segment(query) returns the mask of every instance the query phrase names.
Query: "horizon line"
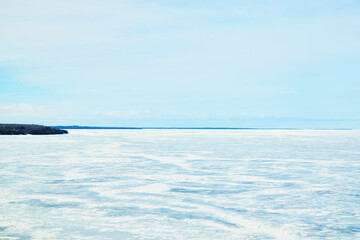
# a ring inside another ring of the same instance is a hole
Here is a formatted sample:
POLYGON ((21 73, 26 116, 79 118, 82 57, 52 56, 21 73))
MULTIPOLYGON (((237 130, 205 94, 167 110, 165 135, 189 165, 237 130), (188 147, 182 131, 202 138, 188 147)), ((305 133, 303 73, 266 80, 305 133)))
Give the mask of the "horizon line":
POLYGON ((122 130, 120 129, 127 130, 157 129, 161 130, 162 129, 166 130, 166 129, 170 130, 175 129, 184 130, 188 129, 189 130, 356 130, 358 129, 348 128, 291 128, 283 127, 285 128, 279 127, 272 128, 270 127, 114 127, 92 126, 85 126, 72 125, 68 126, 50 126, 54 128, 65 129, 89 129, 97 130, 95 129, 101 130, 101 129, 105 130, 107 129, 109 130, 114 129, 122 130))

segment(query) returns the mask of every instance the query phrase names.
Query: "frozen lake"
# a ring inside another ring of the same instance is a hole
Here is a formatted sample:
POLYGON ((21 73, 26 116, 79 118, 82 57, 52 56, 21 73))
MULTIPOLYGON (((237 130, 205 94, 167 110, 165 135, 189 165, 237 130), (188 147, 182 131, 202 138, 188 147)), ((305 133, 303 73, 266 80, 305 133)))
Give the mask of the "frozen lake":
POLYGON ((360 131, 296 130, 70 130, 70 135, 52 136, 0 136, 0 239, 214 239, 342 239, 360 239, 360 131))

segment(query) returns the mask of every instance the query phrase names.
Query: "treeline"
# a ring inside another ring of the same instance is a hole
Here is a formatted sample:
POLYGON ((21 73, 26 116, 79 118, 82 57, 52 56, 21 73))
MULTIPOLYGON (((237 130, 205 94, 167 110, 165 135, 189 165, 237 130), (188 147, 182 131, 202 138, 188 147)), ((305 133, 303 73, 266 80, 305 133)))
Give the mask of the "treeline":
POLYGON ((25 135, 29 134, 34 135, 41 135, 60 134, 65 134, 69 133, 66 130, 58 129, 46 126, 30 124, 0 124, 0 135, 25 135))

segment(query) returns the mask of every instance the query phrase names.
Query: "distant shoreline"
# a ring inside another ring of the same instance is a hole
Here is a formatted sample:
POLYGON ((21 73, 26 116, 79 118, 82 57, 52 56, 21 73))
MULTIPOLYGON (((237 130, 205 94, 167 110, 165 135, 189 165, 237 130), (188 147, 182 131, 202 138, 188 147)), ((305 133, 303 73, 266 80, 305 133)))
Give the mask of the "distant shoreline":
POLYGON ((69 132, 67 131, 62 129, 51 127, 41 125, 29 124, 0 124, 0 135, 47 135, 62 134, 66 134, 69 132))
POLYGON ((355 129, 345 128, 316 128, 312 129, 308 128, 247 128, 225 127, 108 127, 86 126, 79 126, 76 125, 72 126, 52 126, 52 128, 74 130, 79 129, 87 130, 85 129, 94 130, 107 130, 105 129, 112 130, 152 130, 150 129, 159 130, 177 130, 175 129, 182 130, 353 130, 355 129))

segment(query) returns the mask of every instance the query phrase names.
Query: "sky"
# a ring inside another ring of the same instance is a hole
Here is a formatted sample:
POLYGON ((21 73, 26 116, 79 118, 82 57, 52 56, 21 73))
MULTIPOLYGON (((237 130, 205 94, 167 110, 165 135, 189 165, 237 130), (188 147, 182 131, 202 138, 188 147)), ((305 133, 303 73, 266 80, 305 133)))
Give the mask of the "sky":
POLYGON ((0 123, 34 123, 50 125, 181 127, 284 127, 313 128, 360 128, 360 0, 224 0, 220 1, 210 0, 101 0, 0 0, 0 123))

